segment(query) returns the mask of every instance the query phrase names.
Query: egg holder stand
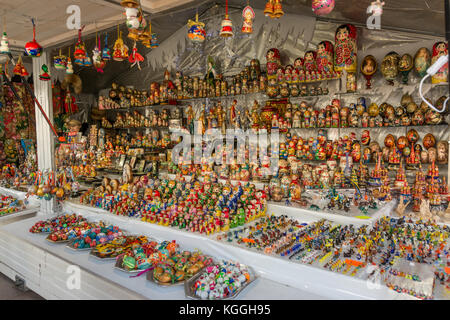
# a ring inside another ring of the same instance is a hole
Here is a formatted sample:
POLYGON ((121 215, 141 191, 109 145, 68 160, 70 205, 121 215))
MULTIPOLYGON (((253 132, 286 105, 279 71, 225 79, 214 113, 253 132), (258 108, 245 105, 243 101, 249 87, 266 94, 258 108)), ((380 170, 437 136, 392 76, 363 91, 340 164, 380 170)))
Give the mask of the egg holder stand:
MULTIPOLYGON (((186 297, 195 300, 210 300, 208 299, 203 299, 196 295, 194 290, 193 287, 198 278, 200 278, 203 274, 206 269, 207 268, 203 268, 202 270, 195 275, 190 278, 191 279, 186 280, 184 284, 185 294, 186 297)), ((248 281, 231 295, 227 297, 218 299, 216 300, 230 300, 235 299, 238 295, 252 284, 257 278, 257 276, 254 270, 250 267, 246 265, 242 265, 247 269, 250 276, 250 280, 248 281)))

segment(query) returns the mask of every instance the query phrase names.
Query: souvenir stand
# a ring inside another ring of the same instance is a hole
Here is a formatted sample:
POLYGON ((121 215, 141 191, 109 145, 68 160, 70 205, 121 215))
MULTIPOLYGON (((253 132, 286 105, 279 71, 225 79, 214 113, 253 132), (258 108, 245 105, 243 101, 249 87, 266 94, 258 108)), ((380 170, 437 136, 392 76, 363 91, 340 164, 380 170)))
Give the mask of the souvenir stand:
POLYGON ((332 0, 312 1, 312 13, 297 12, 278 1, 237 3, 227 0, 223 5, 203 4, 184 10, 191 15, 185 26, 158 40, 158 17, 148 16, 138 0, 117 1, 117 8, 125 12, 127 20, 114 27, 86 35, 81 27, 72 43, 62 43, 37 54, 35 45, 26 49, 33 63, 38 171, 13 175, 3 168, 2 178, 16 176, 10 188, 0 188, 0 192, 31 200, 22 217, 3 225, 0 215, 0 271, 12 279, 22 279, 29 288, 48 299, 412 299, 450 299, 450 213, 448 189, 449 116, 446 106, 449 91, 447 61, 429 78, 426 70, 448 52, 444 34, 431 27, 412 27, 410 17, 395 20, 395 9, 377 1, 362 4, 364 17, 349 19, 343 5, 332 0), (108 84, 95 89, 95 105, 79 113, 80 93, 95 86, 93 79, 109 75, 108 84), (26 186, 27 193, 14 190, 12 185, 26 186), (60 75, 63 83, 50 82, 55 75, 60 75), (41 207, 35 216, 25 215, 35 211, 37 201, 41 207), (112 73, 126 63, 129 68, 112 73))

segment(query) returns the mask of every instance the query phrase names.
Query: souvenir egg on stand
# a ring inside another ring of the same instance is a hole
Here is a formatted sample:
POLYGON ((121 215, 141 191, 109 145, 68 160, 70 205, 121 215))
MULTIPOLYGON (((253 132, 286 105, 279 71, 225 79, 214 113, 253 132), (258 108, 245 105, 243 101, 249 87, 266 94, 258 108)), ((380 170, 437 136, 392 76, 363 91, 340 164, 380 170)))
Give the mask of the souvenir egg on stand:
POLYGON ((397 77, 398 73, 398 69, 399 55, 395 52, 389 52, 384 58, 381 64, 381 72, 387 81, 389 85, 394 85, 394 81, 397 77))
POLYGON ((412 56, 408 54, 403 54, 398 63, 398 69, 402 76, 402 83, 404 84, 408 84, 408 76, 414 65, 412 56))
POLYGON ((423 144, 424 148, 428 150, 430 148, 435 146, 436 142, 436 140, 433 134, 429 133, 425 135, 423 139, 423 144))
POLYGON ((414 68, 420 78, 422 78, 427 74, 426 72, 429 67, 430 67, 431 63, 431 55, 430 51, 426 48, 422 46, 417 52, 414 58, 414 68))
POLYGON ((376 59, 371 55, 364 57, 362 64, 361 65, 361 72, 364 76, 366 80, 366 89, 371 89, 371 80, 374 74, 376 73, 378 66, 376 59))

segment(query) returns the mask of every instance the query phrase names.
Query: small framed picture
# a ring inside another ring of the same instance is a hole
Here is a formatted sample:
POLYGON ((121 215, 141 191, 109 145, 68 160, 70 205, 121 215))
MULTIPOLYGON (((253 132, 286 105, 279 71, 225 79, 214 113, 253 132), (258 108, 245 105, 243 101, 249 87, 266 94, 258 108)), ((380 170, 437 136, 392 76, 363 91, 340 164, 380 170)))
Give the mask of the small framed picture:
POLYGON ((153 162, 148 162, 145 166, 144 172, 149 173, 147 172, 152 172, 153 168, 153 162))
POLYGON ((130 165, 133 170, 134 168, 136 163, 137 157, 135 156, 133 156, 130 161, 130 165))
POLYGON ((122 169, 125 164, 126 160, 126 155, 121 155, 120 158, 118 165, 118 168, 121 169, 122 169))
POLYGON ((143 159, 141 160, 140 160, 137 166, 137 171, 139 172, 143 172, 145 167, 145 160, 143 159))

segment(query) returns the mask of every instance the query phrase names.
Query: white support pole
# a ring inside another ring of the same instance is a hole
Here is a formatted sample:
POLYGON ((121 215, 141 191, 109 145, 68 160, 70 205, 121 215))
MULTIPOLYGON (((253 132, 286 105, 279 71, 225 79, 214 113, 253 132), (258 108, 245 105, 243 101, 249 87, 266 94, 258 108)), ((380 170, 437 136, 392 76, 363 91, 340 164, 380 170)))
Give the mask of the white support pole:
MULTIPOLYGON (((39 109, 39 107, 35 104, 36 124, 37 150, 38 167, 41 171, 54 169, 54 137, 50 127, 39 109)), ((37 99, 50 120, 53 121, 52 91, 51 86, 51 81, 43 81, 38 78, 42 71, 41 67, 44 63, 50 68, 51 64, 47 52, 44 51, 39 58, 33 58, 33 71, 34 93, 37 99)), ((52 212, 55 202, 54 200, 49 201, 45 200, 41 200, 41 212, 48 214, 52 212)))

